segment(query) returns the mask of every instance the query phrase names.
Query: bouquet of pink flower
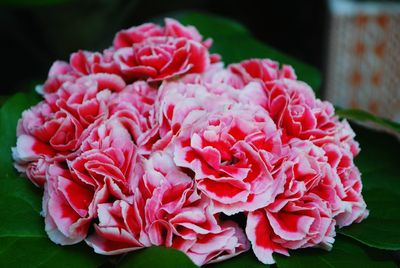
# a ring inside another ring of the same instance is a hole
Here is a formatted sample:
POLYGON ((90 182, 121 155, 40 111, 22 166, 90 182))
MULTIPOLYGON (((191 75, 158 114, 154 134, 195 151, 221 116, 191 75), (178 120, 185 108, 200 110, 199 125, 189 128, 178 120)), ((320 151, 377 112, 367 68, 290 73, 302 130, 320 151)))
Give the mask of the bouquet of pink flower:
POLYGON ((205 40, 193 26, 184 26, 172 19, 166 19, 164 27, 149 23, 118 32, 112 46, 102 52, 79 51, 71 55, 69 62, 56 61, 51 68, 47 80, 38 90, 45 100, 23 113, 17 128, 17 143, 13 150, 15 167, 37 186, 44 189, 42 214, 45 219, 45 229, 50 239, 57 244, 68 245, 84 241, 98 253, 109 255, 120 254, 155 245, 175 248, 185 253, 197 265, 225 260, 252 248, 258 259, 265 264, 274 264, 273 253, 288 255, 288 249, 319 247, 329 250, 333 246, 336 226, 343 227, 366 218, 368 214, 361 192, 362 185, 359 172, 353 161, 359 150, 354 133, 346 121, 339 121, 331 104, 317 99, 309 85, 297 80, 293 68, 267 59, 250 59, 224 68, 219 55, 209 53, 211 39, 205 40), (247 220, 239 225, 231 215, 240 214, 247 220))

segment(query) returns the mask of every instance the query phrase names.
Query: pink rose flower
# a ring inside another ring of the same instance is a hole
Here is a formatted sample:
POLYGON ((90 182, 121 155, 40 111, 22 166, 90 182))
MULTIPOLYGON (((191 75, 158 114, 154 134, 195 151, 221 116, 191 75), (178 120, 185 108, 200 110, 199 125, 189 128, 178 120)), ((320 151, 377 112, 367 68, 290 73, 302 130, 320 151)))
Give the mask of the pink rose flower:
POLYGON ((285 79, 274 82, 269 95, 268 110, 271 116, 278 126, 282 128, 286 136, 312 140, 317 144, 321 144, 326 141, 333 139, 337 131, 337 124, 338 120, 334 114, 334 110, 332 105, 326 102, 322 102, 316 98, 311 88, 303 82, 285 79))
POLYGON ((274 202, 261 209, 249 213, 247 221, 246 233, 253 246, 253 250, 260 261, 269 264, 274 263, 272 252, 288 255, 288 249, 293 249, 309 247, 319 247, 330 249, 334 241, 335 232, 334 228, 335 224, 342 226, 361 221, 369 214, 360 194, 361 188, 361 183, 358 172, 352 162, 352 155, 350 151, 345 151, 333 143, 326 144, 321 148, 309 141, 303 141, 296 138, 289 141, 290 149, 285 152, 289 154, 283 158, 279 165, 275 165, 274 176, 279 177, 285 181, 284 191, 276 196, 274 202), (341 178, 345 174, 350 177, 341 178), (345 186, 347 181, 350 187, 345 186), (343 169, 348 170, 346 174, 343 169))
POLYGON ((198 194, 193 180, 187 175, 176 167, 169 153, 155 152, 149 159, 145 160, 143 180, 141 180, 134 194, 134 200, 132 205, 122 202, 116 201, 113 205, 109 204, 99 206, 99 217, 100 223, 95 227, 96 233, 87 239, 88 244, 94 247, 96 252, 104 254, 117 254, 137 249, 144 246, 154 245, 172 247, 180 250, 187 254, 198 266, 211 261, 216 261, 231 257, 248 249, 248 243, 242 230, 232 222, 225 222, 220 225, 216 217, 213 213, 211 204, 207 198, 198 194), (122 216, 116 218, 111 213, 122 216), (100 216, 102 214, 108 217, 100 216))
POLYGON ((147 83, 143 81, 137 81, 125 87, 123 91, 113 96, 108 106, 110 110, 110 117, 119 119, 129 131, 136 145, 140 144, 140 140, 145 133, 147 133, 152 126, 151 115, 157 92, 156 88, 152 87, 147 83))
POLYGON ((43 188, 46 181, 46 174, 49 163, 50 162, 46 161, 45 156, 41 156, 37 157, 33 155, 31 159, 31 160, 27 161, 28 160, 22 161, 21 160, 21 156, 18 156, 14 148, 12 148, 13 150, 13 157, 15 160, 19 158, 20 158, 20 161, 14 163, 14 167, 16 168, 18 172, 22 173, 27 176, 28 179, 36 186, 40 188, 43 188))
POLYGON ((124 47, 131 47, 133 44, 142 42, 149 38, 154 37, 164 36, 178 38, 183 38, 197 42, 202 43, 208 49, 211 45, 213 40, 208 39, 203 42, 203 38, 194 26, 184 26, 180 23, 174 19, 166 18, 165 21, 165 28, 161 27, 152 23, 146 23, 139 26, 135 26, 128 29, 118 32, 114 39, 114 48, 118 49, 124 47))
POLYGON ((39 87, 39 92, 43 94, 52 93, 56 92, 62 85, 63 83, 68 81, 71 82, 75 81, 79 76, 80 75, 76 74, 68 63, 61 61, 55 61, 52 65, 49 71, 48 77, 42 87, 39 87))
POLYGON ((199 235, 196 241, 183 239, 175 239, 173 247, 182 251, 188 255, 188 256, 196 265, 201 266, 208 263, 214 263, 229 259, 248 250, 250 246, 248 241, 242 229, 237 224, 232 221, 225 221, 220 224, 221 231, 214 233, 210 233, 206 235, 199 235))
POLYGON ((170 143, 172 139, 180 130, 182 125, 192 124, 192 118, 203 111, 211 111, 217 107, 225 105, 229 103, 233 104, 233 99, 232 91, 226 90, 213 90, 214 87, 207 87, 197 84, 189 84, 173 82, 165 82, 160 87, 152 110, 150 114, 151 129, 141 137, 139 144, 139 150, 144 154, 148 154, 153 150, 161 150, 167 147, 170 143))
POLYGON ((229 85, 224 83, 192 83, 185 80, 185 83, 171 82, 164 83, 159 89, 158 93, 152 114, 152 128, 148 133, 144 135, 139 144, 142 153, 148 153, 152 150, 161 150, 169 145, 174 136, 185 126, 193 124, 194 120, 205 112, 212 112, 223 109, 238 102, 240 103, 254 105, 255 103, 261 105, 265 104, 267 100, 266 95, 262 87, 259 83, 255 82, 250 83, 240 90, 235 89, 229 85))
POLYGON ((140 43, 148 38, 158 36, 164 36, 164 29, 156 24, 150 23, 146 23, 139 26, 135 26, 130 28, 126 30, 123 30, 117 33, 114 39, 113 44, 114 48, 117 49, 125 47, 130 47, 136 43, 140 43))
POLYGON ((17 143, 15 148, 13 148, 13 155, 14 159, 20 166, 37 160, 41 157, 52 158, 58 154, 64 155, 76 150, 79 145, 82 133, 84 130, 78 119, 62 110, 54 111, 47 102, 42 102, 34 107, 24 112, 18 124, 17 133, 17 143))
POLYGON ((110 120, 92 132, 81 148, 84 152, 74 159, 67 161, 67 167, 57 164, 52 164, 47 172, 43 205, 47 233, 52 241, 59 244, 72 244, 80 242, 86 237, 91 220, 97 216, 97 206, 102 203, 107 203, 109 199, 128 200, 133 188, 138 185, 136 171, 141 168, 137 162, 136 148, 128 132, 118 120, 110 120))
POLYGON ((112 48, 107 50, 104 50, 103 54, 96 52, 83 51, 81 50, 77 52, 71 54, 70 59, 70 65, 73 71, 80 76, 98 73, 103 73, 116 74, 120 75, 119 69, 117 65, 113 60, 113 56, 114 52, 112 48))
POLYGON ((244 84, 248 83, 255 80, 258 80, 267 85, 269 82, 284 78, 292 80, 296 80, 297 78, 294 71, 292 67, 287 65, 283 65, 281 70, 279 68, 279 64, 276 62, 269 59, 249 59, 241 62, 237 64, 232 64, 228 66, 229 71, 235 74, 241 78, 244 84))
POLYGON ((74 180, 69 170, 64 168, 61 165, 51 164, 47 171, 44 195, 42 206, 42 214, 45 218, 45 230, 52 241, 58 244, 65 245, 78 243, 84 239, 90 226, 91 219, 93 218, 94 212, 93 191, 83 183, 74 180))
POLYGON ((28 177, 38 185, 43 187, 43 175, 45 163, 43 161, 49 161, 54 158, 63 159, 67 158, 77 150, 83 140, 96 125, 108 118, 108 101, 111 95, 111 91, 121 91, 125 86, 125 82, 117 76, 106 74, 97 74, 77 79, 75 82, 65 82, 57 92, 53 93, 49 93, 45 95, 45 100, 32 108, 24 112, 18 123, 17 132, 17 144, 13 151, 13 156, 20 171, 27 171, 28 177), (43 170, 39 173, 33 172, 39 164, 43 170), (41 164, 35 163, 40 160, 41 164))
POLYGON ((161 37, 154 37, 148 38, 140 43, 136 43, 131 47, 121 48, 116 51, 114 55, 114 59, 124 76, 128 79, 148 79, 152 81, 167 79, 187 73, 194 73, 204 71, 210 63, 209 55, 207 49, 200 43, 184 38, 176 38, 163 36, 161 37))
POLYGON ((260 108, 235 106, 227 107, 225 111, 213 113, 207 113, 189 127, 180 133, 176 142, 174 159, 177 165, 192 170, 199 189, 213 201, 217 210, 229 215, 244 211, 252 211, 265 206, 274 201, 275 196, 283 190, 283 180, 275 180, 271 174, 272 164, 280 153, 281 146, 280 135, 270 117, 260 108))
POLYGON ((289 256, 288 249, 295 249, 313 246, 316 246, 327 249, 331 248, 334 241, 335 232, 334 228, 335 222, 332 218, 331 213, 325 202, 315 195, 310 193, 297 200, 290 201, 283 206, 271 209, 267 208, 257 210, 249 213, 247 219, 246 234, 252 244, 253 251, 259 260, 266 264, 271 264, 276 263, 271 255, 275 252, 289 256))
POLYGON ((338 145, 328 144, 323 147, 328 157, 330 165, 331 165, 338 177, 340 187, 335 188, 337 195, 341 202, 341 210, 334 215, 338 225, 340 228, 351 224, 354 222, 359 222, 367 217, 369 213, 366 208, 366 204, 361 194, 362 184, 359 169, 354 165, 353 158, 354 150, 352 144, 348 143, 342 143, 338 145))
POLYGON ((233 222, 225 222, 221 223, 213 212, 213 208, 210 200, 203 195, 198 193, 194 181, 186 174, 179 169, 175 164, 170 153, 161 153, 155 152, 145 163, 145 171, 143 179, 143 187, 141 191, 144 197, 148 196, 145 209, 146 213, 147 229, 151 243, 154 245, 161 245, 178 249, 185 253, 198 265, 202 265, 211 261, 217 261, 232 257, 248 249, 249 245, 242 230, 233 222))
MULTIPOLYGON (((104 203, 98 205, 98 217, 99 223, 94 225, 95 227, 95 233, 86 238, 86 243, 93 248, 96 253, 107 255, 111 255, 120 254, 151 246, 148 236, 145 232, 144 211, 144 203, 136 202, 132 204, 122 200, 117 200, 113 203, 104 203)), ((135 194, 135 199, 138 199, 138 193, 135 194)))
POLYGON ((154 24, 148 23, 119 32, 114 39, 114 46, 115 52, 113 58, 126 80, 147 79, 151 81, 158 81, 189 73, 200 73, 206 70, 209 65, 219 60, 219 55, 209 55, 208 49, 212 43, 211 39, 203 40, 203 38, 193 26, 184 26, 178 22, 172 19, 165 19, 165 27, 161 27, 154 24))

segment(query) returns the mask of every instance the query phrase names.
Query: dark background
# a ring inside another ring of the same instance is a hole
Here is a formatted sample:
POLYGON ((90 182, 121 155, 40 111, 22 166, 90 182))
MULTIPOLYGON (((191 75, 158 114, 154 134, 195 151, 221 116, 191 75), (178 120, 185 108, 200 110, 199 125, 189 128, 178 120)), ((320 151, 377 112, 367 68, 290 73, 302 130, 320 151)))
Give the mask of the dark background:
POLYGON ((252 0, 238 1, 216 0, 172 0, 168 1, 157 0, 42 0, 0 0, 1 71, 0 82, 0 95, 6 95, 21 90, 30 90, 34 84, 45 81, 50 64, 57 59, 68 60, 69 54, 79 49, 94 50, 101 50, 109 46, 115 33, 120 29, 143 23, 157 17, 175 13, 184 10, 194 10, 212 13, 235 19, 247 27, 256 38, 282 51, 316 67, 321 70, 324 63, 323 50, 327 17, 325 1, 296 0, 292 1, 258 1, 252 0))

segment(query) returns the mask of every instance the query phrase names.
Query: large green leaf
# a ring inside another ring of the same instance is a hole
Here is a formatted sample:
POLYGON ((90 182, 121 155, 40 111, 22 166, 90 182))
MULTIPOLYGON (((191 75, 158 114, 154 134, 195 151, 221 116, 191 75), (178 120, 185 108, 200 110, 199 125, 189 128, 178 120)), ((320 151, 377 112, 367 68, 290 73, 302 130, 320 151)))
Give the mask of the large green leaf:
POLYGON ((73 267, 82 268, 97 267, 104 262, 103 258, 100 256, 96 256, 87 249, 87 245, 82 244, 73 246, 64 246, 64 247, 53 244, 47 237, 23 236, 20 237, 14 236, 8 237, 0 237, 0 267, 38 267, 43 268, 62 267, 69 268, 73 267))
POLYGON ((330 252, 319 249, 312 249, 312 248, 290 251, 290 257, 286 257, 281 255, 275 255, 274 257, 279 268, 289 268, 293 267, 300 268, 312 268, 329 267, 333 268, 376 267, 396 267, 396 264, 391 259, 389 255, 382 251, 378 251, 376 250, 372 251, 343 237, 337 237, 333 248, 330 252))
POLYGON ((362 150, 359 156, 356 160, 356 163, 362 173, 363 188, 363 195, 370 211, 369 217, 361 223, 352 225, 339 230, 339 232, 355 239, 369 246, 389 250, 400 250, 400 184, 400 167, 398 164, 398 153, 400 150, 400 144, 397 139, 387 134, 368 130, 357 127, 356 131, 362 150))
MULTIPOLYGON (((117 267, 124 268, 132 267, 139 268, 155 267, 166 268, 184 267, 191 268, 197 266, 183 253, 175 249, 162 247, 152 247, 127 254, 117 267)), ((236 267, 257 268, 265 268, 269 266, 258 261, 252 252, 248 251, 225 261, 209 264, 205 267, 216 268, 228 267, 232 268, 236 267)))
POLYGON ((157 267, 164 268, 173 268, 177 267, 188 268, 193 268, 197 267, 185 254, 177 250, 172 248, 156 247, 152 247, 140 250, 128 254, 123 258, 118 267, 123 268, 128 268, 132 267, 139 268, 157 267))
POLYGON ((18 93, 9 99, 2 107, 0 111, 0 140, 2 141, 0 151, 0 169, 2 173, 0 179, 1 183, 0 192, 0 213, 1 217, 0 226, 0 267, 96 267, 105 261, 102 256, 93 253, 91 249, 86 246, 81 245, 62 247, 51 242, 44 231, 44 222, 40 215, 41 207, 41 197, 42 193, 31 184, 27 179, 20 177, 14 169, 12 164, 11 151, 11 147, 15 145, 16 137, 16 124, 23 110, 28 108, 39 101, 38 95, 32 93, 18 93))
POLYGON ((321 83, 320 74, 317 69, 301 62, 263 43, 252 37, 248 30, 233 20, 213 15, 195 12, 190 12, 186 13, 174 14, 183 24, 190 24, 196 26, 204 37, 211 37, 214 41, 211 51, 221 54, 224 62, 228 64, 237 62, 251 58, 261 58, 265 57, 270 58, 284 64, 289 64, 294 67, 300 80, 307 82, 314 90, 318 91, 321 83))
POLYGON ((355 121, 372 123, 376 125, 381 126, 389 130, 394 131, 398 133, 400 133, 400 123, 395 122, 372 114, 366 111, 357 109, 347 109, 337 108, 336 110, 336 114, 344 118, 350 119, 355 121))
POLYGON ((234 267, 243 268, 243 267, 248 268, 268 268, 269 266, 262 263, 258 260, 254 254, 251 249, 250 250, 246 252, 225 261, 212 264, 211 264, 206 267, 219 268, 230 268, 234 267))

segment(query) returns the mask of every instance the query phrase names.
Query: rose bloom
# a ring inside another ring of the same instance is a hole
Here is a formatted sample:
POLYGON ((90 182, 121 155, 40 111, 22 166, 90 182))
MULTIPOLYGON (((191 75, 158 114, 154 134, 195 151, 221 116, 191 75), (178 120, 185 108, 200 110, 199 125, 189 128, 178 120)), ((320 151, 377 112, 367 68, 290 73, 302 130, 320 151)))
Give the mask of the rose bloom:
POLYGON ((249 59, 236 64, 232 64, 228 66, 228 70, 233 74, 240 78, 244 84, 248 83, 255 80, 259 81, 266 85, 273 81, 285 78, 285 79, 296 80, 297 78, 295 73, 292 67, 288 65, 283 65, 281 69, 279 67, 279 63, 268 59, 249 59))
POLYGON ((110 48, 103 51, 103 53, 86 51, 79 50, 79 51, 71 54, 70 59, 70 65, 74 73, 78 74, 80 76, 88 75, 98 73, 105 73, 121 75, 117 65, 113 60, 114 49, 110 48))
POLYGON ((266 95, 260 83, 254 82, 250 83, 240 90, 237 90, 228 84, 219 82, 205 83, 193 80, 185 76, 187 79, 183 78, 183 82, 164 82, 160 87, 152 110, 150 119, 152 127, 150 131, 142 136, 138 144, 142 153, 147 154, 154 150, 161 150, 167 146, 176 134, 180 132, 182 126, 191 125, 198 115, 204 112, 214 112, 230 105, 234 105, 235 103, 252 104, 256 102, 262 104, 266 104, 266 95), (257 97, 257 101, 253 100, 257 97))
POLYGON ((128 80, 143 79, 147 79, 151 81, 157 81, 171 78, 180 75, 190 73, 203 73, 211 63, 219 60, 218 56, 209 54, 208 49, 212 43, 211 39, 203 40, 203 38, 193 26, 184 26, 172 19, 165 19, 165 28, 149 23, 145 24, 122 31, 117 34, 114 40, 114 45, 115 53, 113 57, 124 77, 128 80))
POLYGON ((197 42, 183 38, 175 38, 162 36, 148 38, 140 43, 135 43, 132 47, 122 48, 117 50, 114 55, 114 59, 124 76, 128 79, 148 79, 152 81, 167 79, 179 75, 192 72, 193 73, 204 71, 210 63, 210 58, 206 47, 197 42))
POLYGON ((170 18, 165 18, 165 27, 161 27, 158 25, 151 23, 146 23, 139 26, 135 26, 117 33, 114 39, 113 46, 117 49, 124 47, 131 47, 133 44, 142 42, 149 38, 154 37, 164 36, 178 38, 183 38, 197 42, 202 43, 206 48, 210 47, 212 42, 211 39, 203 40, 203 38, 196 28, 192 26, 184 26, 177 21, 170 18))
POLYGON ((274 179, 271 173, 274 161, 279 157, 281 149, 280 134, 275 125, 268 115, 261 107, 240 105, 226 106, 225 110, 212 113, 205 113, 190 125, 181 131, 176 142, 174 159, 177 165, 190 169, 193 173, 199 189, 213 201, 217 210, 229 215, 244 211, 252 211, 265 206, 273 201, 276 195, 283 190, 283 181, 274 179))
MULTIPOLYGON (((334 215, 338 225, 340 228, 351 224, 354 222, 359 222, 368 216, 369 212, 366 208, 366 204, 361 194, 362 186, 361 175, 358 169, 353 162, 354 148, 352 143, 344 142, 338 144, 327 144, 323 146, 323 148, 329 160, 328 161, 338 178, 337 181, 339 181, 335 189, 336 198, 340 199, 341 203, 341 209, 336 211, 334 215)), ((322 183, 320 187, 324 187, 322 183)))
POLYGON ((119 118, 119 119, 129 131, 135 144, 139 144, 142 136, 150 130, 152 126, 151 118, 151 114, 157 93, 157 88, 152 87, 147 83, 143 81, 137 81, 125 87, 122 91, 117 94, 114 94, 109 103, 110 117, 119 118))
POLYGON ((47 80, 45 82, 42 87, 37 87, 38 91, 42 94, 53 93, 57 91, 61 86, 63 83, 68 81, 71 82, 75 81, 79 76, 78 74, 74 72, 70 65, 66 62, 62 61, 55 61, 52 65, 49 71, 47 80))
POLYGON ((210 62, 213 63, 219 61, 220 57, 215 54, 209 55, 208 49, 212 43, 212 39, 207 39, 203 41, 203 37, 199 33, 193 26, 184 26, 177 21, 172 19, 165 19, 165 28, 149 23, 121 31, 114 37, 114 46, 103 51, 103 53, 80 50, 71 54, 69 62, 57 61, 51 67, 46 81, 43 86, 37 87, 38 91, 42 94, 55 93, 66 81, 73 82, 78 78, 87 75, 99 73, 117 74, 129 82, 139 79, 160 80, 169 78, 186 73, 199 73, 205 71, 210 62))
POLYGON ((344 156, 337 145, 328 144, 321 148, 309 141, 303 141, 296 138, 289 141, 290 149, 287 156, 283 158, 281 165, 276 165, 274 176, 280 177, 286 181, 283 192, 278 195, 272 203, 263 208, 248 214, 246 232, 257 258, 264 263, 271 264, 275 262, 272 257, 273 252, 288 255, 288 249, 294 249, 310 247, 319 247, 330 250, 334 241, 335 231, 335 224, 342 226, 348 225, 354 222, 358 222, 367 217, 368 212, 360 194, 361 186, 361 181, 354 165, 350 159, 351 153, 344 156), (353 177, 346 180, 351 186, 347 188, 340 174, 343 165, 353 177))
POLYGON ((71 54, 69 63, 62 61, 58 61, 54 62, 49 71, 48 77, 43 86, 39 86, 38 89, 39 93, 46 95, 47 94, 54 93, 60 89, 65 82, 72 82, 81 77, 92 74, 103 73, 116 74, 121 75, 117 65, 113 60, 113 49, 106 49, 103 53, 84 51, 81 50, 71 54))
POLYGON ((44 95, 46 99, 32 108, 24 112, 18 123, 17 132, 17 144, 13 151, 13 155, 18 170, 29 172, 28 176, 36 185, 43 186, 43 173, 47 164, 43 162, 54 158, 63 159, 67 158, 77 150, 83 140, 95 126, 105 120, 108 116, 108 102, 113 92, 121 91, 125 86, 125 82, 117 76, 106 74, 98 74, 80 78, 73 82, 65 82, 58 91, 44 95), (37 173, 38 166, 43 172, 37 173), (42 162, 38 165, 38 161, 42 162))
POLYGON ((110 119, 92 132, 88 138, 84 141, 81 149, 82 153, 74 159, 69 160, 65 163, 54 163, 48 168, 43 203, 43 214, 46 224, 46 231, 53 242, 64 245, 78 243, 85 238, 92 220, 97 217, 97 206, 102 203, 107 203, 109 199, 129 200, 132 190, 137 184, 136 170, 140 168, 137 162, 137 151, 129 133, 117 119, 110 119))
POLYGON ((260 261, 266 264, 271 264, 275 263, 272 257, 272 253, 276 252, 281 254, 288 255, 288 249, 296 249, 305 247, 316 246, 329 250, 333 245, 335 233, 334 228, 335 222, 332 218, 330 211, 325 202, 315 195, 310 193, 302 197, 301 199, 288 202, 284 207, 275 210, 271 209, 260 209, 249 213, 247 220, 246 232, 247 236, 252 243, 252 247, 255 254, 260 261))
POLYGON ((172 157, 168 152, 155 152, 148 160, 144 160, 143 177, 135 191, 133 204, 117 201, 113 204, 104 204, 99 207, 99 215, 105 215, 109 217, 99 216, 99 224, 95 226, 96 232, 87 239, 88 244, 94 247, 95 251, 104 254, 117 254, 137 249, 144 246, 153 245, 171 247, 181 250, 189 256, 198 266, 213 261, 219 261, 236 255, 248 249, 248 243, 242 230, 233 222, 219 222, 217 216, 213 214, 212 203, 205 197, 197 192, 194 181, 174 164, 172 157))

